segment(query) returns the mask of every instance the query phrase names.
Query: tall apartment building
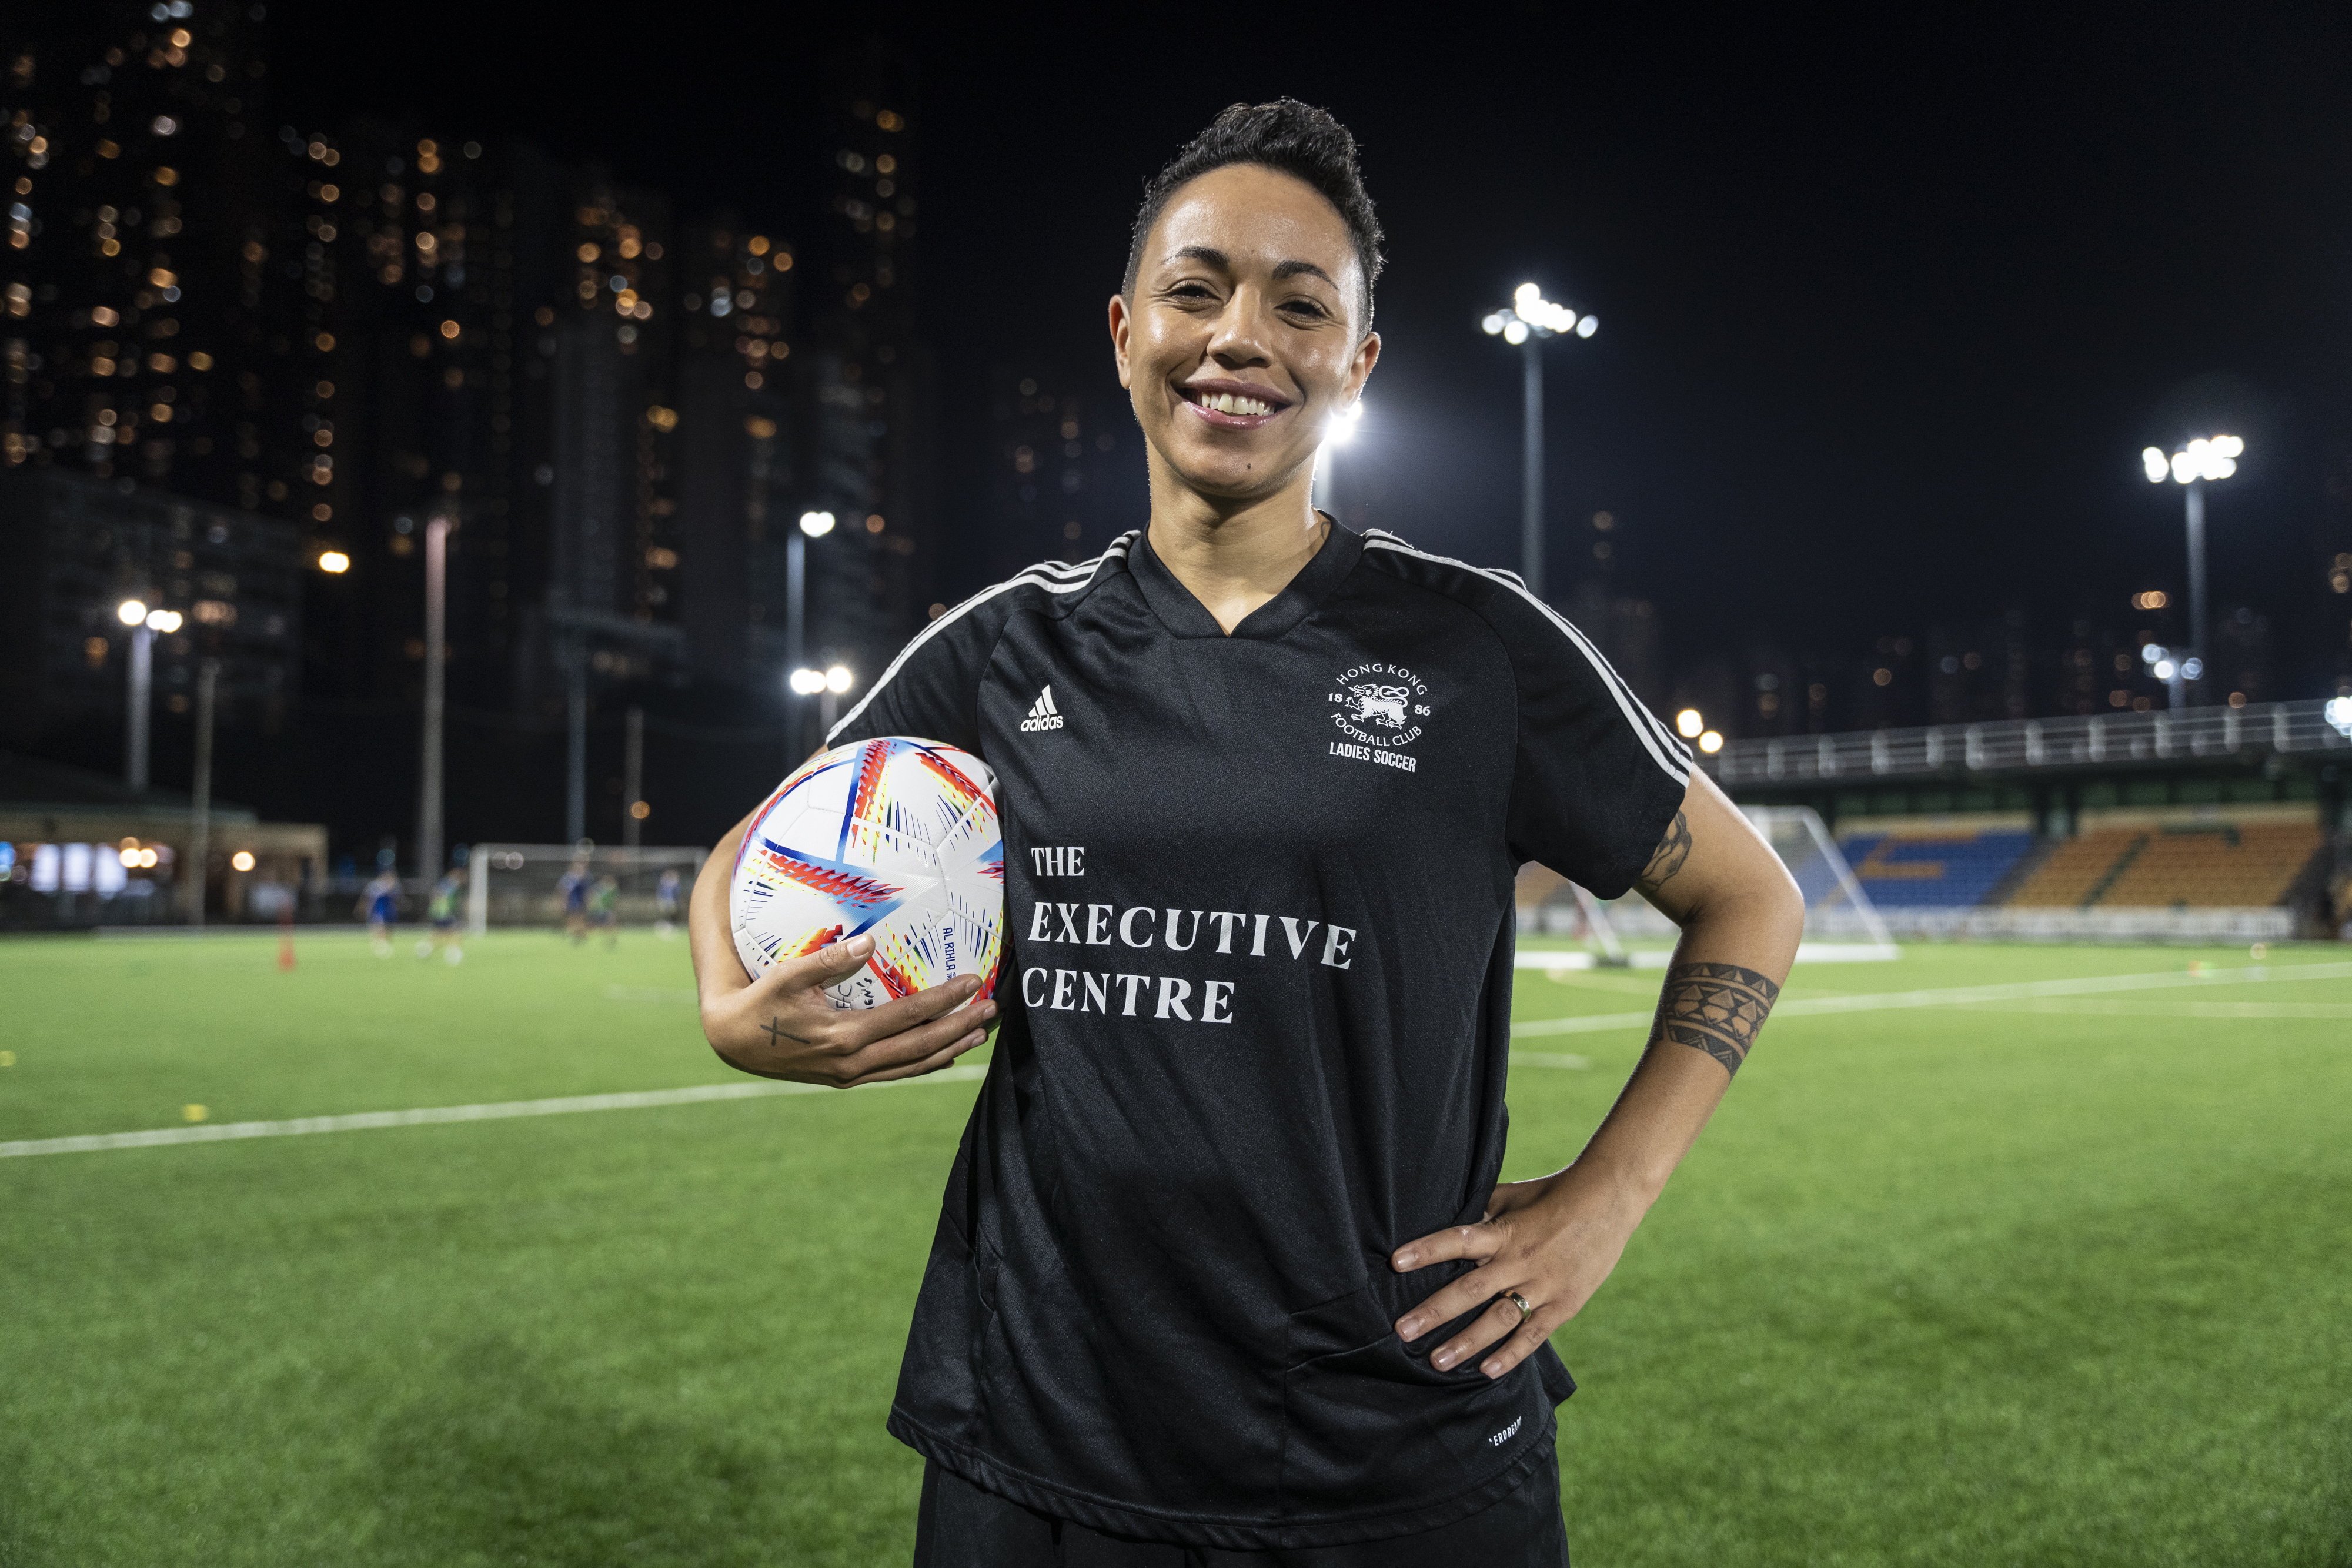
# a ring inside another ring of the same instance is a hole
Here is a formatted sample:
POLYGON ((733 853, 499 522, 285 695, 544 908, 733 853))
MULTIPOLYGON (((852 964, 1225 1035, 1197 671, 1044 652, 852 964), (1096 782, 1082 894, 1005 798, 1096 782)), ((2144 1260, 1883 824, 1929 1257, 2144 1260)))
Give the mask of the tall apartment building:
POLYGON ((132 580, 219 600, 246 635, 272 625, 284 644, 268 687, 279 717, 306 698, 323 725, 405 767, 423 667, 424 538, 436 518, 450 522, 446 601, 452 711, 511 716, 492 743, 543 747, 550 724, 578 731, 596 706, 698 681, 753 695, 752 723, 783 705, 792 531, 803 511, 831 511, 840 526, 807 545, 805 653, 871 678, 921 621, 933 520, 925 429, 929 373, 911 310, 918 142, 906 83, 880 54, 837 63, 824 147, 836 187, 807 249, 732 216, 681 225, 664 197, 518 143, 474 141, 434 124, 277 124, 261 98, 268 71, 259 12, 166 3, 42 16, 38 40, 0 49, 0 176, 11 185, 8 246, 0 252, 0 473, 11 517, 64 518, 31 581, 89 600, 35 614, 78 674, 26 688, 43 722, 79 723, 120 684, 89 677, 110 598, 132 580), (198 592, 198 581, 267 581, 269 604, 198 592), (104 493, 161 520, 92 523, 104 493), (269 571, 209 559, 257 548, 278 553, 269 571), (102 591, 87 584, 100 533, 112 542, 102 591))

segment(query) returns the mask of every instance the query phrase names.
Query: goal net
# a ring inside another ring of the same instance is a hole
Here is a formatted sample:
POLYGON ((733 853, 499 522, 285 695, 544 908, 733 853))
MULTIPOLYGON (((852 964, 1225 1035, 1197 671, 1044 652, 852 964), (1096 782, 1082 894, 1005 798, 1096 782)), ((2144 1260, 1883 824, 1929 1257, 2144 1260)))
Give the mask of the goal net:
POLYGON ((1891 959, 1899 956, 1899 948, 1818 813, 1810 807, 1750 807, 1743 810, 1778 852, 1804 895, 1806 911, 1805 936, 1799 958, 1891 959))
MULTIPOLYGON (((1901 955, 1885 925, 1817 812, 1808 807, 1757 807, 1743 810, 1786 864, 1805 898, 1806 925, 1799 959, 1813 961, 1862 961, 1895 958, 1901 955)), ((1567 884, 1575 896, 1577 915, 1569 917, 1564 896, 1556 893, 1550 902, 1561 906, 1561 918, 1547 924, 1566 935, 1571 928, 1606 954, 1623 937, 1643 941, 1677 936, 1675 925, 1637 894, 1601 904, 1581 889, 1567 884)), ((1639 965, 1653 955, 1635 954, 1633 962, 1639 965)))
POLYGON ((468 865, 467 926, 477 935, 495 926, 562 925, 566 916, 572 878, 579 877, 584 898, 592 904, 605 879, 611 878, 610 901, 616 924, 647 925, 667 917, 681 921, 692 886, 708 852, 700 847, 613 847, 583 842, 580 845, 496 843, 472 845, 468 865), (665 873, 674 873, 675 913, 664 913, 665 873))

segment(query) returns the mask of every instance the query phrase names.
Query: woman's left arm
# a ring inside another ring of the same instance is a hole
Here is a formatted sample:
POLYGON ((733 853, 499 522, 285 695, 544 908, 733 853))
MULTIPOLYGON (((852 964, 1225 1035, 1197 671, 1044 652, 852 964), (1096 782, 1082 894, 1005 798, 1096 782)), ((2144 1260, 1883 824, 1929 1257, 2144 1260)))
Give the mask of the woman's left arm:
POLYGON ((1508 1372, 1583 1307, 1612 1272, 1633 1231, 1697 1136, 1752 1046, 1796 953, 1803 925, 1803 898, 1777 853, 1711 780, 1694 769, 1683 805, 1635 887, 1681 927, 1647 1048, 1611 1112, 1574 1163, 1549 1176, 1496 1186, 1484 1220, 1421 1238, 1396 1249, 1391 1263, 1401 1273, 1462 1258, 1480 1265, 1404 1314, 1395 1327, 1408 1343, 1486 1301, 1493 1304, 1433 1354, 1433 1364, 1444 1370, 1485 1352, 1480 1369, 1492 1378, 1508 1372), (1522 1296, 1532 1310, 1524 1315, 1508 1292, 1522 1296))

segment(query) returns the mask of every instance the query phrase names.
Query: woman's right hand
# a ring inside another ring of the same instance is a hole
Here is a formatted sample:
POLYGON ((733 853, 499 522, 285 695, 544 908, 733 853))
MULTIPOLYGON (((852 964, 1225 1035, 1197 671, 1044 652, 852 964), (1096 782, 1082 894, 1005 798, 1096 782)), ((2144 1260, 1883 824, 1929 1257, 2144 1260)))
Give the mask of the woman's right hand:
MULTIPOLYGON (((737 1069, 761 1076, 842 1088, 918 1076, 939 1070, 982 1042, 998 1009, 992 998, 954 1012, 981 988, 978 977, 964 977, 866 1010, 839 1010, 823 989, 856 973, 872 953, 873 937, 861 936, 804 957, 780 961, 758 979, 730 986, 722 973, 701 977, 701 1017, 706 1036, 719 1055, 737 1069)), ((724 962, 741 978, 741 967, 730 950, 724 962)))

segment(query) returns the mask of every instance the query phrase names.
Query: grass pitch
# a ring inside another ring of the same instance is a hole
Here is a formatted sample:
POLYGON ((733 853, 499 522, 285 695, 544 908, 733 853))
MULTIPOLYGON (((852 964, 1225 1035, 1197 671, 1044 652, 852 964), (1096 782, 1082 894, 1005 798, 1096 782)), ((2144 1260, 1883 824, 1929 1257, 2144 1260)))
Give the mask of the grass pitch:
MULTIPOLYGON (((2261 979, 2239 950, 1912 947, 1899 963, 1800 967, 1788 1000, 2017 983, 1994 1000, 1781 1015, 1603 1293, 1556 1341, 1584 1388, 1560 1413, 1570 1539, 1583 1564, 2352 1564, 2352 977, 2339 947, 2276 948, 2261 979), (2214 969, 2202 982, 2084 994, 2038 983, 2128 974, 2178 977, 2193 962, 2214 969)), ((920 1463, 880 1429, 943 1179, 971 1083, 0 1159, 0 1564, 886 1564, 907 1560, 920 1463)), ((0 944, 0 1143, 213 1124, 731 1082, 698 1037, 684 946, 630 932, 614 951, 514 934, 475 944, 464 967, 373 957, 354 936, 305 936, 290 975, 267 938, 0 944)), ((1529 1033, 1512 1085, 1512 1176, 1547 1170, 1572 1155, 1639 1052, 1639 1027, 1529 1033)), ((1655 972, 1521 973, 1521 1025, 1647 1010, 1655 972)))

